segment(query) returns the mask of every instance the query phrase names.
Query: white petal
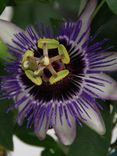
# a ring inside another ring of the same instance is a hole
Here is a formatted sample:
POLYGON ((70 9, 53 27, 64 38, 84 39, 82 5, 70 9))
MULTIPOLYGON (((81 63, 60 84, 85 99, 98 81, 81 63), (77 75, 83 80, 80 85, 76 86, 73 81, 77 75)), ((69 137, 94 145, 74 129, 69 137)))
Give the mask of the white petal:
MULTIPOLYGON (((26 108, 24 112, 23 110, 23 113, 19 116, 18 115, 17 121, 19 125, 22 125, 22 121, 24 120, 21 120, 25 118, 25 115, 28 108, 27 106, 27 110, 26 108)), ((29 100, 29 98, 26 98, 28 99, 24 101, 18 108, 18 113, 20 113, 20 110, 21 112, 26 105, 29 100)), ((16 96, 14 100, 17 102, 18 101, 24 96, 27 94, 21 93, 17 96, 16 96)))
POLYGON ((22 125, 22 121, 24 120, 27 110, 30 108, 30 104, 32 104, 28 102, 32 101, 32 97, 28 94, 31 89, 32 88, 30 88, 26 90, 19 94, 20 95, 15 96, 14 100, 16 101, 14 102, 17 102, 25 96, 27 96, 27 98, 24 102, 23 100, 23 103, 19 105, 17 109, 18 109, 18 113, 22 112, 20 111, 24 110, 23 111, 20 116, 19 114, 18 115, 17 121, 19 125, 22 125))
POLYGON ((92 69, 90 70, 103 71, 116 71, 117 69, 117 52, 106 52, 99 54, 99 58, 105 58, 102 60, 100 60, 93 62, 97 64, 96 65, 94 64, 92 69))
POLYGON ((82 116, 85 120, 86 118, 86 121, 82 119, 81 119, 83 123, 84 123, 89 127, 98 133, 98 134, 103 135, 105 134, 106 130, 104 122, 100 113, 97 108, 97 112, 95 111, 90 107, 87 109, 86 110, 86 111, 89 115, 91 117, 87 117, 89 116, 84 112, 83 111, 82 116))
POLYGON ((102 83, 105 84, 101 86, 97 84, 89 83, 86 82, 85 85, 86 89, 87 88, 97 95, 103 99, 108 99, 117 100, 117 82, 114 80, 109 76, 105 74, 101 73, 102 74, 91 74, 93 75, 89 74, 88 77, 89 75, 89 80, 91 80, 98 83, 102 83))
POLYGON ((38 125, 37 120, 35 118, 34 127, 36 136, 41 140, 44 140, 45 139, 47 130, 46 125, 47 118, 45 117, 44 117, 42 126, 41 127, 38 131, 36 129, 38 125))
POLYGON ((50 125, 51 117, 51 113, 52 109, 50 107, 50 111, 48 113, 48 118, 46 114, 47 108, 47 106, 50 106, 51 104, 52 103, 47 104, 46 102, 46 107, 43 113, 41 117, 42 117, 39 122, 39 117, 37 118, 35 118, 34 125, 34 130, 36 135, 40 140, 44 140, 46 136, 46 134, 50 125))
POLYGON ((9 22, 4 20, 0 20, 0 37, 3 41, 4 42, 7 44, 15 46, 14 45, 16 44, 13 44, 12 39, 14 38, 14 34, 21 32, 23 32, 23 30, 15 25, 15 24, 9 22))
POLYGON ((86 31, 89 26, 91 22, 91 17, 95 9, 97 4, 97 0, 89 0, 87 3, 86 7, 85 8, 81 14, 79 20, 82 20, 82 26, 79 34, 77 39, 76 40, 78 41, 82 34, 86 31))
POLYGON ((97 5, 97 0, 89 0, 87 3, 87 4, 83 12, 81 13, 80 20, 82 20, 82 25, 83 23, 82 27, 83 25, 83 30, 84 32, 87 28, 87 25, 90 23, 91 19, 91 17, 97 5))
POLYGON ((76 123, 74 118, 68 113, 69 121, 71 124, 71 126, 69 126, 66 120, 65 115, 63 112, 62 121, 62 125, 60 121, 59 113, 57 111, 57 120, 55 125, 53 122, 53 127, 56 133, 56 134, 60 140, 60 142, 64 144, 65 145, 71 145, 75 139, 76 135, 76 123))

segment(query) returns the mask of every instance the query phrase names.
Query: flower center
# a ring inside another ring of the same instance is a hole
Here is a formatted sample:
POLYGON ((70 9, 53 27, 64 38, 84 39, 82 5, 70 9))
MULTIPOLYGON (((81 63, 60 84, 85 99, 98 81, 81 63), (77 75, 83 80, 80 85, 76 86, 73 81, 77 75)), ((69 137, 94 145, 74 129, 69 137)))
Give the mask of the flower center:
POLYGON ((27 50, 23 56, 21 63, 23 69, 26 75, 31 81, 37 85, 42 85, 43 82, 48 82, 52 85, 65 78, 69 74, 69 70, 67 69, 66 68, 65 64, 69 64, 70 62, 70 58, 68 53, 64 45, 62 44, 58 44, 60 43, 56 40, 54 39, 44 38, 38 40, 38 48, 42 49, 43 51, 43 55, 40 57, 36 57, 34 56, 34 52, 30 50, 27 50), (49 52, 51 53, 55 51, 48 51, 52 49, 57 49, 57 52, 58 54, 52 57, 49 57, 49 52))

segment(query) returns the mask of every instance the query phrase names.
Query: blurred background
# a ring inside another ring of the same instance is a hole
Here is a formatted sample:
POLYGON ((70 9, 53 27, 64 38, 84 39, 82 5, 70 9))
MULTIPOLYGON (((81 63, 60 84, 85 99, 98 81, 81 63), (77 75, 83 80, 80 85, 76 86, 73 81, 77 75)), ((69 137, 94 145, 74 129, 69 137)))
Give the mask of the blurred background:
MULTIPOLYGON (((104 108, 102 114, 106 124, 107 132, 103 137, 100 136, 87 127, 84 126, 84 128, 78 127, 78 134, 77 138, 75 142, 72 146, 68 147, 63 146, 58 142, 57 138, 52 130, 49 131, 46 140, 42 141, 39 141, 31 130, 26 128, 25 124, 21 127, 18 126, 15 120, 17 113, 16 111, 12 111, 8 113, 5 113, 9 105, 14 102, 9 100, 5 100, 0 102, 0 156, 54 156, 66 156, 64 155, 73 156, 117 156, 117 101, 110 101, 100 102, 104 108)), ((57 31, 58 23, 62 23, 64 21, 76 21, 79 15, 84 8, 88 0, 0 0, 0 18, 14 23, 24 29, 29 25, 34 25, 38 23, 43 23, 50 26, 55 34, 57 31)), ((92 24, 91 34, 92 36, 98 33, 97 40, 101 40, 105 38, 109 38, 110 40, 109 45, 113 45, 113 51, 117 51, 117 0, 98 0, 98 4, 92 24)), ((7 73, 3 70, 4 62, 9 58, 9 53, 7 52, 7 48, 0 39, 0 75, 3 75, 7 73)), ((117 73, 112 73, 111 76, 117 80, 117 73)))

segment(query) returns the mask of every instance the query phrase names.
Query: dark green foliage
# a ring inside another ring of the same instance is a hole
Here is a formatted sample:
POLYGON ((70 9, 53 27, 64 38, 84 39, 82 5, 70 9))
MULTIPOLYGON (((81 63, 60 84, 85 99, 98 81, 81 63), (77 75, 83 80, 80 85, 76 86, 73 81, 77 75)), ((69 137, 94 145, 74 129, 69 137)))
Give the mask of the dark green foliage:
POLYGON ((12 112, 6 113, 8 108, 12 102, 9 100, 3 100, 5 101, 0 101, 0 144, 4 146, 5 148, 9 150, 13 150, 13 135, 14 121, 13 114, 12 112))
POLYGON ((0 0, 0 15, 4 10, 5 8, 8 3, 9 0, 0 0))
POLYGON ((117 15, 117 0, 106 0, 109 7, 111 9, 113 13, 117 15))

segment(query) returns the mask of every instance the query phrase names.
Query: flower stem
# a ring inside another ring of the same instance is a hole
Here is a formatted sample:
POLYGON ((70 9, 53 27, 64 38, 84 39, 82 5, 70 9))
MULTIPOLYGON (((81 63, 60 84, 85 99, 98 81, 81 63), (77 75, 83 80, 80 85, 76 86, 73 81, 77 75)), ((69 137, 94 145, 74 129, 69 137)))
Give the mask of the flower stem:
POLYGON ((107 0, 102 0, 94 12, 92 16, 92 19, 96 16, 99 11, 106 1, 107 0))

